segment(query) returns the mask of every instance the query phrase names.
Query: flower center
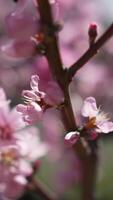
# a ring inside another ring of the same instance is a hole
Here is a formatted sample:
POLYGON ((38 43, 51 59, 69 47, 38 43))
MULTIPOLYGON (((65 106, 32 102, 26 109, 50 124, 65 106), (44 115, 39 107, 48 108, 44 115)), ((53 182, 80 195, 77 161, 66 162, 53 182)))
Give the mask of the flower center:
POLYGON ((95 128, 96 126, 96 117, 91 117, 93 118, 89 118, 87 123, 85 127, 87 129, 95 128))
POLYGON ((17 158, 17 151, 16 153, 15 149, 10 149, 6 150, 3 150, 0 154, 0 160, 3 165, 12 165, 17 158))

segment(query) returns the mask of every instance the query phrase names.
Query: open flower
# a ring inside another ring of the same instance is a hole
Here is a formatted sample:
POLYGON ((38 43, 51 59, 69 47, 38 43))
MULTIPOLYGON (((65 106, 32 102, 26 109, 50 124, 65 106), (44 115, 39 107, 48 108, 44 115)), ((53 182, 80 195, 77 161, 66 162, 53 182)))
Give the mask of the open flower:
POLYGON ((14 107, 14 109, 10 109, 9 102, 6 98, 5 92, 1 87, 0 90, 0 97, 1 95, 0 104, 0 199, 15 199, 19 197, 24 189, 27 182, 27 177, 31 175, 33 171, 33 166, 32 166, 35 162, 39 160, 39 158, 43 156, 47 153, 48 147, 45 143, 41 142, 39 136, 39 132, 37 128, 35 127, 25 127, 25 122, 23 122, 21 117, 14 107))
POLYGON ((59 105, 63 102, 64 98, 61 90, 58 85, 57 85, 55 81, 48 81, 50 82, 46 84, 47 88, 46 89, 46 93, 41 91, 40 92, 39 85, 39 79, 38 75, 32 75, 31 78, 30 84, 31 90, 23 90, 22 95, 24 98, 26 104, 21 104, 17 105, 17 111, 21 113, 23 117, 23 120, 29 124, 31 124, 37 122, 37 121, 42 119, 43 113, 46 109, 50 108, 55 106, 55 107, 59 105))
POLYGON ((113 122, 109 121, 109 119, 105 113, 101 112, 100 108, 97 108, 97 106, 96 101, 94 97, 90 97, 86 98, 83 104, 83 106, 81 112, 82 116, 86 118, 85 123, 79 131, 78 130, 71 132, 67 133, 65 137, 65 143, 71 146, 77 142, 80 137, 80 135, 86 137, 86 139, 91 140, 95 140, 97 137, 99 132, 100 133, 108 133, 112 131, 113 131, 113 122))
POLYGON ((0 145, 0 185, 4 186, 3 190, 0 189, 0 194, 1 192, 3 197, 4 196, 10 199, 14 199, 21 195, 22 191, 24 190, 25 186, 27 183, 27 177, 31 175, 33 173, 33 169, 32 164, 33 163, 46 154, 48 150, 48 148, 46 144, 41 142, 38 135, 37 130, 37 128, 33 127, 25 129, 22 131, 16 133, 15 137, 16 137, 15 143, 10 145, 10 144, 2 146, 2 148, 0 145), (14 182, 18 190, 14 192, 12 190, 10 191, 11 185, 13 188, 14 182))
POLYGON ((113 124, 109 119, 106 114, 100 111, 100 108, 97 108, 96 101, 94 97, 89 97, 85 99, 82 110, 81 112, 83 117, 87 117, 88 119, 87 124, 86 122, 86 127, 87 129, 94 128, 96 132, 108 133, 112 131, 113 131, 113 124))
POLYGON ((30 87, 31 85, 31 90, 25 90, 22 92, 22 96, 24 97, 26 104, 27 105, 19 104, 17 107, 17 111, 21 113, 25 122, 29 123, 27 124, 32 124, 33 122, 37 122, 37 120, 40 120, 42 116, 44 108, 45 105, 43 101, 45 94, 44 92, 40 91, 38 86, 39 78, 37 75, 33 75, 31 78, 30 87))

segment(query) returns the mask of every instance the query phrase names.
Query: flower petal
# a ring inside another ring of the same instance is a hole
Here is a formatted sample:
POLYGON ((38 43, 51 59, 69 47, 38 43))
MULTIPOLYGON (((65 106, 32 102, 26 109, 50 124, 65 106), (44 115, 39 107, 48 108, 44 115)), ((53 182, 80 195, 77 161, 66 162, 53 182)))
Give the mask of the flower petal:
POLYGON ((97 123, 97 127, 99 128, 99 132, 108 133, 112 131, 113 131, 113 123, 108 121, 104 121, 104 122, 97 123))
POLYGON ((89 97, 85 99, 82 110, 81 111, 82 115, 85 117, 91 117, 89 118, 94 117, 98 114, 98 110, 99 111, 97 107, 95 98, 93 97, 89 97))
POLYGON ((37 101, 35 100, 40 101, 40 98, 31 90, 23 90, 22 92, 22 96, 29 100, 35 101, 37 101))
POLYGON ((16 175, 14 178, 14 180, 18 183, 22 185, 26 185, 27 184, 27 180, 24 176, 20 175, 16 175))
POLYGON ((39 79, 38 75, 33 75, 32 74, 31 79, 30 85, 32 89, 32 90, 36 91, 34 90, 39 91, 38 86, 39 79))
POLYGON ((73 132, 68 132, 70 133, 66 134, 65 139, 66 144, 71 145, 75 144, 79 138, 80 133, 77 131, 73 132))

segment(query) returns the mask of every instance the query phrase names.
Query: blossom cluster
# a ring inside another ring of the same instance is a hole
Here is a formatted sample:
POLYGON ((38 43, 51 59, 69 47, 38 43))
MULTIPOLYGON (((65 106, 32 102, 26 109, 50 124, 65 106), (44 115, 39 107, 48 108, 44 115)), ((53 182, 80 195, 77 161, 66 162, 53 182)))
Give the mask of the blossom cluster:
MULTIPOLYGON (((55 91, 52 90, 49 95, 46 93, 39 90, 39 77, 36 75, 32 75, 30 83, 31 90, 23 90, 22 95, 25 100, 25 103, 27 104, 19 104, 17 107, 17 111, 21 113, 25 122, 27 122, 29 124, 36 123, 38 120, 42 119, 43 113, 43 112, 49 108, 56 106, 57 106, 58 103, 62 103, 63 99, 63 95, 62 92, 60 96, 55 95, 55 91)), ((54 83, 52 83, 53 88, 59 89, 61 88, 56 88, 56 84, 54 83)))
POLYGON ((1 87, 0 90, 0 199, 6 199, 4 198, 13 199, 18 198, 24 189, 27 182, 27 177, 29 177, 33 172, 33 163, 38 160, 42 156, 46 154, 47 150, 48 149, 46 144, 41 142, 39 136, 39 131, 38 129, 34 127, 30 127, 26 128, 25 124, 15 108, 11 109, 10 108, 10 104, 9 106, 10 101, 6 99, 6 96, 4 91, 1 87))

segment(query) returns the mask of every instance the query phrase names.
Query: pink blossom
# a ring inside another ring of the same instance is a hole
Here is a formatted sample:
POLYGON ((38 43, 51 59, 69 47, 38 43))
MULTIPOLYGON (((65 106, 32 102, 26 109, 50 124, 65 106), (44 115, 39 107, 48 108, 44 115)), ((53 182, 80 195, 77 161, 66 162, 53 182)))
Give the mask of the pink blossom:
POLYGON ((27 105, 19 104, 17 107, 17 111, 21 113, 23 117, 24 121, 30 124, 34 123, 32 122, 37 122, 37 120, 40 120, 42 116, 43 112, 44 106, 43 102, 42 102, 45 95, 45 93, 41 92, 38 87, 39 77, 37 75, 33 75, 31 78, 30 87, 31 85, 31 90, 25 90, 22 92, 22 96, 25 98, 26 104, 27 105))
POLYGON ((18 1, 16 9, 10 13, 8 15, 6 18, 6 31, 11 38, 9 40, 7 44, 5 44, 5 43, 1 45, 1 51, 5 54, 11 57, 27 57, 32 55, 34 51, 35 47, 35 45, 31 38, 33 36, 36 34, 40 26, 39 20, 39 16, 37 10, 34 5, 32 1, 30 0, 26 1, 23 0, 19 1, 18 1))
POLYGON ((96 101, 94 97, 87 97, 84 101, 83 106, 81 112, 82 116, 86 118, 84 126, 83 124, 79 133, 77 130, 72 132, 67 133, 65 137, 65 144, 71 146, 75 144, 78 140, 79 138, 83 136, 88 140, 95 140, 98 136, 99 133, 108 133, 113 131, 113 122, 109 121, 109 119, 106 114, 100 111, 100 108, 97 108, 97 106, 96 101))
POLYGON ((87 97, 89 98, 86 98, 83 105, 82 110, 81 112, 84 117, 88 117, 93 118, 91 117, 96 117, 97 113, 98 115, 99 110, 97 108, 96 102, 95 98, 91 97, 87 97))
POLYGON ((53 79, 52 81, 49 81, 46 86, 46 94, 45 98, 44 98, 46 103, 55 106, 53 105, 61 104, 59 103, 63 102, 64 98, 63 93, 59 86, 58 87, 57 81, 56 83, 53 79))
POLYGON ((112 131, 113 131, 113 123, 109 121, 109 117, 108 119, 107 115, 100 111, 100 108, 97 108, 96 101, 94 97, 89 97, 85 99, 81 113, 82 113, 82 116, 87 117, 88 117, 88 123, 86 124, 87 128, 88 126, 92 128, 93 127, 98 132, 108 133, 112 131))
POLYGON ((27 181, 26 177, 32 174, 33 170, 32 163, 33 163, 38 160, 39 160, 39 158, 47 153, 48 147, 46 144, 41 142, 39 137, 39 133, 38 129, 34 127, 30 127, 26 128, 24 123, 21 118, 21 117, 15 108, 11 110, 9 106, 9 102, 7 105, 7 100, 3 89, 1 87, 0 92, 1 96, 0 103, 0 193, 2 197, 14 199, 18 197, 23 192, 24 188, 27 183, 27 181), (3 100, 6 103, 3 104, 3 100), (15 184, 15 189, 13 188, 14 186, 15 184), (13 189, 10 188, 12 187, 13 189))
POLYGON ((36 122, 41 119, 44 111, 49 108, 53 106, 56 106, 60 104, 63 100, 64 99, 62 93, 60 89, 59 91, 59 87, 55 81, 49 81, 47 85, 46 86, 48 85, 47 94, 46 93, 39 90, 39 78, 37 75, 33 75, 32 74, 30 83, 31 89, 32 90, 23 90, 22 95, 24 97, 26 105, 20 104, 17 107, 17 111, 21 113, 23 117, 24 121, 30 124, 31 124, 34 122, 36 122))
POLYGON ((52 106, 60 104, 64 101, 64 96, 62 91, 57 82, 54 80, 48 64, 46 59, 43 57, 36 59, 35 66, 34 64, 34 69, 36 72, 36 74, 38 74, 40 78, 39 86, 40 90, 41 90, 47 94, 45 96, 44 99, 47 104, 53 105, 52 106))
MULTIPOLYGON (((16 9, 8 14, 5 21, 6 22, 6 26, 5 27, 7 34, 11 37, 7 39, 9 40, 6 45, 5 41, 0 47, 1 52, 5 55, 7 55, 10 57, 15 57, 19 58, 26 57, 30 57, 35 53, 36 45, 39 42, 34 42, 33 38, 35 38, 35 36, 40 30, 40 19, 38 11, 36 7, 37 4, 34 0, 34 2, 31 0, 24 1, 26 0, 20 0, 22 1, 18 1, 16 9)), ((58 15, 58 2, 53 0, 50 0, 50 2, 55 20, 57 19, 58 15)))
POLYGON ((7 197, 14 198, 21 194, 24 189, 25 185, 27 184, 27 180, 26 177, 30 176, 32 173, 33 172, 32 163, 38 159, 46 154, 48 148, 46 144, 42 143, 41 142, 37 133, 37 129, 33 127, 25 130, 21 130, 21 131, 16 133, 15 138, 16 136, 16 140, 14 144, 12 145, 5 145, 0 148, 0 171, 2 172, 0 178, 0 183, 4 184, 4 190, 1 192, 7 197), (15 192, 12 191, 12 194, 10 191, 10 185, 15 183, 18 187, 19 191, 15 192), (8 178, 9 176, 9 180, 8 178))
POLYGON ((7 56, 17 58, 28 57, 32 55, 33 55, 35 47, 35 43, 30 39, 29 40, 27 39, 19 40, 21 39, 11 39, 13 40, 8 40, 7 43, 4 44, 0 47, 2 54, 7 56), (27 52, 26 50, 27 48, 27 52))

